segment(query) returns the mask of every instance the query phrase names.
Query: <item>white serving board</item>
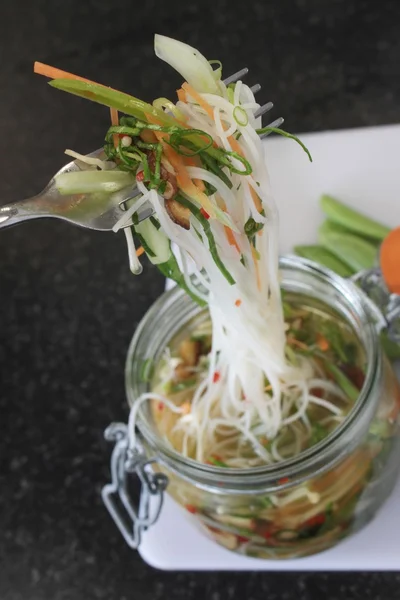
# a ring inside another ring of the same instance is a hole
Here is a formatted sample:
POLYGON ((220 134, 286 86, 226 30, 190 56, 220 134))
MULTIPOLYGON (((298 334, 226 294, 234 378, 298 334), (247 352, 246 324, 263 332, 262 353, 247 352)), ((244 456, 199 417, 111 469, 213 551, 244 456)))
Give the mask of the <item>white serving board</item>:
MULTIPOLYGON (((316 242, 316 231, 323 218, 317 202, 321 194, 328 193, 390 226, 400 225, 400 125, 308 134, 300 136, 313 155, 313 163, 309 163, 307 157, 298 145, 289 140, 278 138, 269 139, 265 146, 273 192, 280 212, 280 248, 282 253, 290 252, 293 245, 316 242)), ((268 561, 240 556, 221 547, 201 533, 186 514, 167 496, 159 521, 144 536, 139 552, 147 563, 157 568, 167 570, 230 570, 291 571, 364 570, 387 571, 400 570, 400 481, 395 490, 373 522, 357 534, 332 549, 315 556, 296 560, 268 561)))

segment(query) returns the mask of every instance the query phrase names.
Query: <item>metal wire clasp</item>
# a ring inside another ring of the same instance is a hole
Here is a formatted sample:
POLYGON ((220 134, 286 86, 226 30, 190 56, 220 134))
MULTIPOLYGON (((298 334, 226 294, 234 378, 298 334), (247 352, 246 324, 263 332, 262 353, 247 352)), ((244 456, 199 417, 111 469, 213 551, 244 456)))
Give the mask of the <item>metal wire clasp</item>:
POLYGON ((127 426, 122 423, 112 423, 105 431, 104 435, 106 440, 115 443, 111 458, 111 482, 102 488, 102 498, 105 505, 128 545, 133 549, 137 549, 141 541, 142 533, 155 523, 159 516, 163 503, 164 491, 168 484, 168 479, 163 473, 155 473, 151 467, 151 463, 157 462, 155 458, 147 459, 142 447, 137 444, 134 449, 129 447, 127 426), (129 482, 133 476, 137 476, 140 483, 140 493, 138 505, 134 506, 128 486, 129 482))
POLYGON ((391 294, 387 288, 382 273, 379 268, 375 268, 359 272, 351 278, 366 294, 369 298, 379 310, 384 320, 383 328, 387 333, 389 338, 395 343, 400 344, 400 296, 395 294, 391 294))

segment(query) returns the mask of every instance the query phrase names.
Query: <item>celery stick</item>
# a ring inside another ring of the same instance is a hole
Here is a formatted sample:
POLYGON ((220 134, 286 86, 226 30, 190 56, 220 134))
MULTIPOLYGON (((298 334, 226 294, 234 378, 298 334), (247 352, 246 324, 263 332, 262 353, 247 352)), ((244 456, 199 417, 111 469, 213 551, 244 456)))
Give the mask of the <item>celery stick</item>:
POLYGON ((344 262, 334 254, 323 246, 313 245, 305 245, 303 246, 296 246, 294 249, 295 253, 302 257, 320 264, 330 269, 342 277, 350 277, 356 271, 344 262))
POLYGON ((369 218, 354 210, 337 200, 328 195, 323 195, 320 200, 320 204, 322 209, 329 219, 334 222, 343 226, 352 232, 356 233, 379 240, 383 240, 391 229, 369 218))
POLYGON ((165 114, 164 111, 157 109, 151 105, 125 93, 117 91, 102 85, 83 81, 66 79, 56 79, 49 82, 49 85, 58 89, 90 100, 94 102, 114 108, 126 114, 131 115, 143 121, 147 121, 145 114, 150 114, 154 116, 166 125, 172 125, 177 124, 175 120, 165 114))
POLYGON ((376 262, 377 256, 377 250, 374 245, 352 234, 340 233, 332 229, 329 222, 325 222, 319 229, 319 243, 330 251, 341 260, 347 264, 357 272, 366 269, 372 268, 376 262))

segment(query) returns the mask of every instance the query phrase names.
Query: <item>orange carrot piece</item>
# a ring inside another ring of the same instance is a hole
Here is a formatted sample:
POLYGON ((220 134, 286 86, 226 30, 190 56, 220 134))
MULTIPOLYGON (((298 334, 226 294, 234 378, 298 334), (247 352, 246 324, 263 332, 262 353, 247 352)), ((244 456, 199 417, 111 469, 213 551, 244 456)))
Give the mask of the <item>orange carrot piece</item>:
POLYGON ((321 351, 326 352, 329 348, 330 346, 328 340, 321 334, 317 334, 317 338, 316 342, 321 351))
POLYGON ((186 82, 182 86, 183 90, 189 94, 193 99, 198 104, 204 109, 210 118, 214 119, 214 111, 211 105, 205 100, 202 97, 195 89, 186 82))
MULTIPOLYGON (((184 162, 186 166, 190 166, 195 167, 199 166, 199 163, 193 158, 195 157, 183 157, 183 162, 184 162)), ((196 186, 201 192, 204 192, 206 188, 204 182, 200 179, 195 178, 194 177, 193 182, 196 186)))
POLYGON ((240 248, 237 242, 234 234, 230 227, 224 225, 224 229, 227 240, 230 245, 235 247, 240 254, 240 248))
POLYGON ((238 298, 235 302, 235 306, 239 307, 241 304, 243 302, 239 299, 238 298))
POLYGON ((141 246, 136 249, 136 253, 137 257, 139 257, 143 255, 145 251, 143 247, 141 246))
POLYGON ((261 213, 262 211, 262 206, 261 201, 258 195, 252 187, 250 187, 250 192, 255 206, 258 212, 261 213))
MULTIPOLYGON (((82 77, 62 70, 40 62, 35 61, 34 66, 34 73, 42 75, 51 79, 59 79, 57 78, 66 79, 77 80, 82 81, 88 83, 92 83, 96 85, 102 85, 82 77)), ((107 87, 106 85, 102 87, 107 87)))
POLYGON ((385 282, 391 293, 400 294, 400 227, 399 227, 392 230, 383 241, 380 250, 380 265, 385 282))
MULTIPOLYGON (((189 94, 195 101, 198 104, 204 109, 210 118, 214 120, 214 110, 212 106, 205 100, 202 97, 195 89, 186 82, 182 86, 183 90, 189 94)), ((233 151, 237 152, 238 154, 243 155, 240 145, 236 139, 232 136, 228 136, 228 140, 233 151)))
POLYGON ((177 91, 178 100, 182 102, 186 102, 186 94, 184 90, 185 89, 179 88, 177 91))
POLYGON ((157 142, 157 138, 154 133, 154 132, 148 129, 142 129, 140 136, 143 141, 147 143, 152 143, 157 142))
MULTIPOLYGON (((207 195, 198 189, 188 174, 183 158, 170 146, 163 141, 163 151, 166 157, 173 167, 175 169, 178 186, 190 196, 197 200, 204 209, 211 217, 215 217, 215 210, 207 195)), ((170 134, 163 132, 156 131, 154 132, 158 140, 162 141, 170 134)), ((158 119, 152 115, 146 113, 146 117, 150 123, 159 124, 158 119)))
POLYGON ((233 151, 237 153, 241 156, 243 156, 243 153, 239 143, 238 142, 233 136, 228 136, 228 140, 231 146, 232 150, 233 151))

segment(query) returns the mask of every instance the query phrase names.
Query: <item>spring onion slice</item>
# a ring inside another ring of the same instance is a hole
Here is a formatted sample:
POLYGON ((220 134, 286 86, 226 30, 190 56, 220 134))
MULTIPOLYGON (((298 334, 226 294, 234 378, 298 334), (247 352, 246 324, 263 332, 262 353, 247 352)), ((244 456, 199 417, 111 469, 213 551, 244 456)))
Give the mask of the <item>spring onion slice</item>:
POLYGON ((235 281, 223 263, 219 255, 214 236, 211 230, 210 224, 208 219, 204 217, 200 210, 191 202, 181 195, 176 197, 176 199, 182 205, 189 209, 194 216, 201 224, 209 244, 209 249, 215 263, 230 285, 234 285, 235 281))
POLYGON ((312 157, 308 149, 298 137, 285 131, 280 128, 266 126, 257 130, 257 135, 262 135, 263 133, 270 132, 275 133, 287 138, 292 139, 298 143, 306 153, 311 163, 312 161, 312 157))

